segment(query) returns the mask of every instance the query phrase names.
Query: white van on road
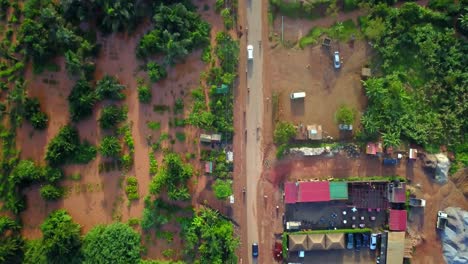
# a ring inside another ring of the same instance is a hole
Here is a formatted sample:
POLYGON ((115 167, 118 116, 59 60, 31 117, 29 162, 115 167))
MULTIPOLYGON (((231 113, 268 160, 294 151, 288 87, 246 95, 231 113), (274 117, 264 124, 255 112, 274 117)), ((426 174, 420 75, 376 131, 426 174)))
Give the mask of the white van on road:
POLYGON ((247 48, 248 61, 249 60, 253 60, 253 47, 252 45, 248 45, 247 48))

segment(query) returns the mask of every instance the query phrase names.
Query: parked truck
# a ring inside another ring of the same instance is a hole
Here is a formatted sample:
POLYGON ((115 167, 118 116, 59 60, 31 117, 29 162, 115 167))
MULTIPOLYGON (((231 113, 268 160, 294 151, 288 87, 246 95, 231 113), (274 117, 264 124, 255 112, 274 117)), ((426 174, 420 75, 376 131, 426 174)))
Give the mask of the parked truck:
POLYGON ((425 207, 426 203, 427 202, 423 199, 414 198, 410 198, 409 201, 409 205, 415 207, 425 207))
POLYGON ((437 229, 444 230, 447 222, 448 216, 444 211, 438 211, 437 216, 437 226, 436 224, 437 229))

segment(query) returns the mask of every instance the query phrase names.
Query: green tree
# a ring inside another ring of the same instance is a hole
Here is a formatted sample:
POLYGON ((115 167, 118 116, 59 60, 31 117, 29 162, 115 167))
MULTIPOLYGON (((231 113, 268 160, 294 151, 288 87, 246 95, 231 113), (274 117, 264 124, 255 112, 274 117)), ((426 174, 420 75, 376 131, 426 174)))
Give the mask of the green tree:
POLYGON ((112 136, 107 136, 102 139, 99 149, 102 155, 106 157, 117 157, 121 154, 122 149, 121 145, 117 137, 112 136))
POLYGON ((11 263, 13 264, 18 263, 22 263, 23 254, 22 250, 24 243, 20 233, 20 225, 16 222, 6 216, 0 216, 0 263, 11 263))
POLYGON ((91 87, 90 83, 83 79, 79 79, 76 83, 68 97, 69 105, 69 110, 72 120, 76 122, 92 115, 93 109, 95 105, 97 100, 96 95, 93 88, 91 87))
POLYGON ((349 107, 345 105, 342 105, 337 111, 335 114, 335 118, 338 123, 341 124, 351 125, 354 123, 355 115, 355 111, 349 107))
POLYGON ((143 83, 140 83, 137 88, 139 101, 146 104, 150 103, 152 98, 152 92, 151 87, 143 83))
POLYGON ((41 197, 46 200, 57 200, 63 197, 64 193, 63 189, 61 187, 57 187, 53 185, 49 184, 46 185, 41 187, 40 192, 41 197))
POLYGON ((102 12, 101 23, 101 29, 106 32, 114 32, 126 30, 134 28, 139 17, 137 15, 137 9, 141 3, 129 0, 98 0, 96 2, 102 12))
POLYGON ((296 129, 293 124, 286 122, 279 122, 276 126, 274 132, 274 140, 275 144, 279 145, 284 144, 291 140, 296 133, 296 129))
POLYGON ((125 94, 123 94, 123 90, 125 89, 125 86, 120 84, 116 78, 112 76, 106 75, 102 78, 102 79, 97 82, 96 89, 96 94, 98 99, 101 100, 107 99, 114 100, 121 100, 125 98, 125 94))
POLYGON ((15 167, 10 175, 9 180, 15 184, 15 185, 19 184, 30 183, 37 181, 39 181, 43 179, 43 172, 42 168, 36 165, 33 161, 29 160, 21 160, 16 167, 15 167))
POLYGON ((232 189, 231 182, 226 180, 217 179, 214 185, 213 186, 213 190, 215 194, 215 195, 218 199, 223 200, 230 196, 233 192, 232 189))
POLYGON ((78 131, 74 128, 70 126, 66 126, 61 128, 59 132, 49 143, 47 147, 45 159, 52 165, 60 165, 73 158, 77 150, 79 144, 79 138, 78 131))
POLYGON ((157 194, 165 187, 171 195, 170 196, 171 199, 176 200, 183 197, 185 201, 186 196, 182 190, 184 190, 186 182, 193 174, 193 167, 189 164, 184 164, 181 158, 178 154, 174 153, 167 153, 164 157, 162 166, 158 170, 156 176, 152 178, 150 185, 150 193, 157 194))
POLYGON ((164 67, 155 62, 149 62, 146 67, 149 76, 152 82, 158 82, 158 81, 167 77, 167 73, 164 67))
POLYGON ((48 263, 79 263, 81 258, 80 251, 81 244, 80 233, 81 227, 73 221, 71 216, 64 210, 58 210, 53 212, 52 212, 40 227, 43 234, 43 238, 42 241, 45 253, 48 263))
POLYGON ((239 240, 234 237, 234 231, 232 223, 220 217, 218 213, 210 209, 201 209, 195 216, 187 227, 183 228, 183 232, 186 243, 186 254, 194 259, 197 255, 197 262, 202 263, 237 263, 237 258, 235 251, 239 244, 239 240))
POLYGON ((31 240, 26 242, 24 253, 24 259, 23 264, 48 264, 48 262, 47 257, 45 252, 45 248, 42 242, 42 239, 38 239, 36 240, 31 240))
POLYGON ((116 223, 106 226, 96 226, 85 235, 83 243, 84 264, 105 263, 113 263, 117 264, 138 263, 140 260, 140 235, 125 223, 116 223))
POLYGON ((99 120, 101 128, 105 129, 109 129, 114 128, 120 123, 126 120, 127 118, 127 109, 124 107, 120 107, 112 105, 111 106, 105 107, 102 111, 99 120))

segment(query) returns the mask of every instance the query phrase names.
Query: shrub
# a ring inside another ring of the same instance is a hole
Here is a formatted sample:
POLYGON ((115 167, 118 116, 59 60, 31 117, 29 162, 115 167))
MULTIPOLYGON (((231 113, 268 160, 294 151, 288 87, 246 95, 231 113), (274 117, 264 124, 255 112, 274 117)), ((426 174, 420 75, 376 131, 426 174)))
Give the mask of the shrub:
POLYGON ((148 74, 152 82, 158 82, 158 81, 167 77, 167 73, 164 67, 155 62, 149 62, 146 67, 146 69, 148 72, 148 74))
POLYGON ((126 120, 127 118, 127 109, 124 107, 120 107, 113 105, 106 107, 102 110, 101 115, 99 120, 101 128, 105 129, 109 129, 114 128, 120 123, 126 120))
POLYGON ((232 185, 230 181, 222 180, 218 179, 213 186, 213 189, 216 197, 221 200, 225 199, 231 195, 232 195, 233 191, 232 189, 232 185))
POLYGON ((355 112, 349 107, 345 105, 343 105, 336 111, 335 116, 336 121, 340 124, 351 125, 354 123, 355 116, 355 112))
POLYGON ((121 100, 125 98, 125 94, 123 94, 123 90, 125 89, 125 86, 120 84, 116 78, 112 76, 107 75, 97 82, 96 91, 97 98, 100 100, 108 99, 115 100, 121 100))
POLYGON ((132 177, 128 177, 126 181, 126 186, 125 191, 128 199, 131 200, 137 200, 139 199, 138 188, 138 182, 136 177, 130 176, 132 177))
POLYGON ((40 192, 41 197, 46 200, 57 200, 63 197, 64 193, 63 189, 61 187, 57 187, 53 185, 48 184, 46 185, 41 187, 40 192))
POLYGON ((174 106, 174 112, 175 114, 179 114, 183 113, 184 107, 184 103, 183 99, 179 98, 177 99, 176 100, 174 106))
POLYGON ((229 8, 225 8, 220 12, 221 16, 223 19, 224 24, 225 28, 229 30, 230 29, 233 27, 233 22, 234 24, 233 18, 231 14, 231 10, 229 8))
POLYGON ((61 128, 59 132, 49 143, 47 147, 45 159, 52 165, 59 165, 63 164, 68 161, 72 160, 76 155, 79 144, 80 144, 79 139, 78 131, 74 128, 70 126, 66 126, 61 128))
POLYGON ((152 92, 151 88, 148 85, 142 84, 137 87, 139 101, 142 103, 150 103, 152 98, 152 92))
POLYGON ((37 129, 42 130, 46 128, 48 123, 48 117, 45 113, 41 112, 34 113, 30 120, 31 124, 32 124, 33 128, 37 129))
POLYGON ((159 130, 161 126, 160 122, 153 121, 149 121, 147 124, 148 128, 154 131, 159 130))
POLYGON ((280 122, 276 125, 274 133, 274 142, 279 145, 282 144, 286 143, 293 138, 293 137, 296 133, 296 129, 293 124, 285 122, 280 122))
POLYGON ((41 112, 39 100, 36 98, 26 98, 24 105, 24 115, 26 119, 30 121, 33 127, 40 130, 45 129, 47 126, 48 121, 48 117, 45 113, 41 112))
POLYGON ((68 97, 69 105, 69 110, 72 120, 76 122, 90 116, 92 114, 94 106, 97 100, 95 91, 91 86, 86 80, 81 79, 77 81, 70 94, 68 97))
POLYGON ((158 163, 156 159, 155 158, 153 153, 149 153, 149 157, 150 163, 149 173, 151 176, 155 176, 158 171, 158 163))
POLYGON ((178 140, 181 142, 185 142, 186 138, 186 136, 184 132, 176 132, 176 136, 175 136, 177 139, 178 140))
POLYGON ((108 157, 118 157, 122 150, 122 148, 119 141, 116 137, 112 136, 107 136, 102 139, 99 149, 99 150, 103 156, 108 157))

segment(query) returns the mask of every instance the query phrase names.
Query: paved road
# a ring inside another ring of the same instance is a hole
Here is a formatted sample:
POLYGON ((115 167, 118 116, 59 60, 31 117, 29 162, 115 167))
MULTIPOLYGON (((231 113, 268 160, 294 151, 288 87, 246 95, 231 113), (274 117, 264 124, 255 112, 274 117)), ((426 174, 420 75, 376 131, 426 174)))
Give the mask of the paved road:
POLYGON ((257 184, 260 178, 262 167, 262 158, 261 137, 263 117, 263 88, 262 81, 263 71, 262 73, 263 61, 262 53, 260 46, 262 35, 262 1, 256 0, 247 0, 247 24, 248 28, 247 43, 253 45, 254 49, 254 59, 247 62, 247 86, 249 90, 247 94, 246 119, 246 170, 247 184, 246 188, 247 218, 247 236, 249 255, 249 263, 253 263, 251 248, 251 244, 255 242, 260 244, 259 254, 264 254, 267 252, 262 252, 261 241, 258 241, 259 236, 258 232, 257 211, 257 184))

